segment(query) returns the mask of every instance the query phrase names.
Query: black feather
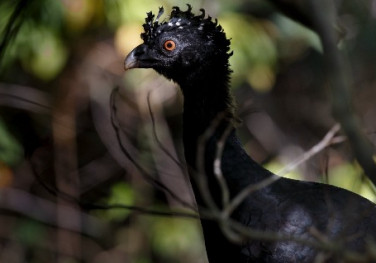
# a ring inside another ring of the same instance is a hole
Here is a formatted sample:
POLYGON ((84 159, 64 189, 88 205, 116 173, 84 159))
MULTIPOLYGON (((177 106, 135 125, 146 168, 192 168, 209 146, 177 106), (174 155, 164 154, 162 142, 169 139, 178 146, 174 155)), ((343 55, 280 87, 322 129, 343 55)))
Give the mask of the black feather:
MULTIPOLYGON (((192 12, 192 8, 189 4, 186 12, 174 7, 168 20, 162 22, 158 21, 163 11, 162 7, 155 21, 152 12, 147 13, 142 36, 144 43, 135 49, 130 57, 139 59, 138 67, 149 67, 178 83, 184 95, 183 134, 185 157, 192 176, 203 176, 208 184, 207 192, 213 197, 216 207, 222 208, 223 193, 216 177, 214 167, 218 146, 227 130, 232 130, 224 141, 224 147, 221 158, 221 171, 228 187, 230 197, 233 198, 247 186, 254 185, 275 175, 265 169, 250 158, 243 149, 236 135, 235 127, 237 122, 234 112, 234 105, 229 86, 230 74, 229 58, 232 54, 230 50, 230 42, 217 20, 213 21, 210 16, 206 17, 203 8, 200 15, 195 16, 192 12), (163 44, 166 40, 175 42, 176 46, 173 50, 165 50, 163 44)), ((313 231, 319 232, 331 244, 342 246, 343 250, 339 250, 305 244, 289 239, 281 241, 258 237, 239 244, 228 241, 217 221, 202 220, 205 242, 210 263, 231 262, 314 262, 320 254, 326 253, 330 262, 340 262, 345 250, 350 250, 360 253, 366 253, 369 240, 376 242, 376 205, 357 194, 329 185, 280 178, 273 183, 250 194, 231 215, 235 221, 254 230, 276 233, 280 236, 290 237, 321 245, 313 231)), ((205 195, 200 191, 200 187, 194 179, 192 183, 196 199, 200 207, 206 207, 205 195)))

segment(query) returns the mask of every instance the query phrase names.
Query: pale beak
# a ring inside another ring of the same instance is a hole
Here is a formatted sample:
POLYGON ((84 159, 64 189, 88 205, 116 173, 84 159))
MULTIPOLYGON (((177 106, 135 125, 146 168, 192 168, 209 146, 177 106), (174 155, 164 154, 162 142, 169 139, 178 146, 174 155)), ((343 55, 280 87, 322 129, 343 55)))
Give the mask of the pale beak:
POLYGON ((124 64, 124 69, 127 70, 134 68, 151 68, 157 60, 153 58, 153 57, 149 55, 149 51, 147 46, 145 44, 141 44, 135 48, 129 53, 125 59, 124 64))
POLYGON ((135 55, 135 49, 133 49, 127 56, 125 59, 124 64, 124 69, 127 70, 134 68, 137 68, 139 63, 137 57, 135 55))

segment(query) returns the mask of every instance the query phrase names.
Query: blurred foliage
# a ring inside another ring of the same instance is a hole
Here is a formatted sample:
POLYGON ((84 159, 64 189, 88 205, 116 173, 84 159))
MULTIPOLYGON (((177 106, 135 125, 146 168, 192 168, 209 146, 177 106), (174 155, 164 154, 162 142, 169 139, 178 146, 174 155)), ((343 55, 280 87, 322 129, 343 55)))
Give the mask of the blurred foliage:
MULTIPOLYGON (((17 19, 22 19, 22 23, 18 32, 14 39, 8 39, 11 43, 7 48, 5 55, 0 66, 5 69, 11 65, 16 60, 20 60, 23 64, 25 69, 29 70, 38 77, 48 80, 60 73, 67 59, 66 48, 60 37, 62 30, 63 19, 62 12, 62 7, 60 3, 41 0, 25 4, 25 9, 17 19)), ((11 3, 17 1, 3 1, 0 5, 0 16, 7 19, 0 20, 0 27, 3 33, 12 13, 13 9, 11 3)))
POLYGON ((201 235, 199 231, 197 222, 191 219, 163 218, 160 217, 153 220, 146 220, 145 226, 149 227, 148 235, 150 236, 152 249, 162 258, 163 262, 175 262, 177 258, 185 257, 187 262, 194 262, 195 258, 199 258, 203 252, 203 248, 201 244, 197 242, 192 242, 192 241, 201 239, 201 235))
MULTIPOLYGON (((88 202, 133 205, 141 203, 156 209, 166 206, 166 197, 151 186, 146 187, 143 178, 132 168, 124 169, 125 163, 117 160, 110 144, 103 141, 112 135, 107 131, 100 135, 100 127, 109 124, 95 119, 95 107, 102 95, 89 97, 92 83, 100 83, 102 92, 121 85, 125 94, 122 103, 129 107, 124 110, 119 109, 119 117, 125 124, 121 127, 133 146, 143 152, 132 155, 145 167, 155 170, 155 154, 145 134, 145 126, 150 127, 150 123, 140 123, 150 119, 145 99, 148 91, 165 83, 146 70, 135 71, 123 76, 122 61, 125 55, 139 43, 146 12, 157 12, 159 6, 164 6, 167 15, 172 6, 177 5, 184 9, 185 2, 174 0, 65 0, 59 1, 25 1, 24 9, 14 21, 16 33, 10 37, 0 64, 0 189, 13 186, 55 203, 57 197, 51 194, 56 187, 55 169, 54 134, 46 134, 46 127, 52 126, 50 118, 35 118, 40 113, 36 108, 41 107, 58 120, 54 114, 65 101, 71 102, 65 111, 75 111, 77 154, 77 158, 82 167, 77 167, 82 192, 78 199, 88 202), (12 84, 40 90, 51 96, 52 109, 40 103, 35 94, 12 94, 12 84), (32 157, 24 155, 29 150, 26 141, 34 145, 32 157), (43 180, 51 188, 42 187, 39 180, 43 180), (90 66, 96 69, 89 73, 90 66)), ((218 18, 232 44, 233 55, 230 62, 233 70, 232 89, 239 102, 239 112, 244 121, 243 131, 247 145, 252 145, 251 155, 264 162, 266 168, 276 172, 284 168, 286 158, 280 158, 286 148, 293 145, 303 151, 318 142, 332 125, 329 100, 320 62, 321 47, 317 37, 312 31, 283 15, 264 0, 249 0, 217 1, 191 0, 195 12, 204 7, 209 15, 218 18), (247 126, 247 116, 258 110, 266 111, 274 123, 274 129, 260 122, 258 128, 266 141, 272 141, 275 148, 269 148, 247 126)), ((65 258, 65 262, 175 262, 190 263, 205 262, 202 239, 197 220, 139 215, 127 209, 110 209, 105 211, 82 211, 105 222, 109 228, 107 235, 89 238, 82 234, 82 259, 65 258)), ((355 107, 367 130, 374 131, 375 99, 375 10, 355 1, 342 1, 339 26, 346 28, 346 34, 339 37, 340 47, 347 52, 355 73, 354 80, 356 91, 354 95, 355 107)), ((10 247, 15 251, 12 255, 14 262, 53 262, 56 256, 53 245, 35 249, 34 244, 56 244, 56 235, 49 226, 27 219, 16 213, 11 213, 18 222, 8 229, 5 223, 1 226, 2 250, 10 247), (23 245, 6 247, 15 242, 23 245)), ((346 147, 332 148, 335 154, 324 168, 319 162, 328 157, 324 154, 309 162, 306 170, 299 168, 285 176, 296 179, 314 179, 322 182, 327 174, 329 183, 349 189, 375 201, 375 193, 346 147)), ((180 98, 164 94, 167 102, 162 111, 166 114, 167 125, 176 141, 179 126, 175 115, 182 110, 180 98)), ((0 2, 0 36, 2 40, 10 18, 18 1, 4 0, 0 2)), ((0 253, 0 262, 10 262, 4 253, 0 253)), ((57 129, 68 129, 59 125, 57 129)))
POLYGON ((270 22, 257 20, 253 19, 248 16, 230 13, 218 18, 225 31, 228 38, 232 39, 232 48, 234 51, 234 55, 231 59, 230 62, 234 71, 233 81, 235 88, 242 81, 246 80, 256 89, 261 91, 271 89, 274 83, 275 78, 276 56, 277 53, 275 44, 268 30, 273 30, 273 27, 270 22), (248 33, 247 34, 237 29, 241 28, 248 33))
MULTIPOLYGON (((280 173, 286 165, 281 162, 280 162, 277 160, 272 160, 264 165, 265 168, 276 174, 280 174, 280 173)), ((302 175, 299 172, 299 171, 294 170, 287 173, 282 176, 284 177, 297 180, 302 179, 302 175)))
MULTIPOLYGON (((131 206, 135 204, 135 194, 131 186, 123 182, 119 182, 111 186, 109 195, 104 202, 109 205, 124 204, 131 206)), ((108 220, 121 221, 125 219, 129 215, 131 211, 124 209, 114 209, 104 210, 97 213, 103 217, 108 220)))
MULTIPOLYGON (((363 172, 358 163, 354 162, 352 163, 348 162, 334 167, 330 170, 330 174, 326 177, 323 173, 321 182, 336 186, 342 188, 347 189, 353 192, 357 193, 370 200, 376 203, 376 198, 375 191, 374 187, 368 178, 364 176, 363 172), (328 178, 328 181, 323 179, 328 178)), ((286 164, 275 160, 265 163, 264 167, 269 170, 276 174, 283 170, 286 164)), ((282 176, 284 177, 297 180, 304 178, 302 174, 298 170, 294 170, 282 176)))
POLYGON ((15 53, 17 53, 24 68, 29 71, 37 77, 43 80, 50 80, 56 77, 62 70, 66 63, 68 54, 65 46, 57 34, 50 29, 40 25, 36 26, 30 23, 23 26, 19 32, 19 36, 16 40, 16 44, 21 46, 18 49, 15 45, 15 53))
POLYGON ((356 163, 347 163, 336 167, 332 169, 329 179, 329 183, 337 186, 343 188, 348 189, 352 191, 360 194, 371 201, 376 202, 376 198, 375 191, 374 187, 368 178, 364 176, 363 172, 359 165, 355 162, 356 163))
POLYGON ((40 243, 44 242, 43 241, 46 237, 46 230, 42 225, 32 221, 25 221, 27 220, 19 222, 19 226, 15 229, 15 233, 14 233, 17 239, 21 242, 27 245, 32 245, 40 243))
MULTIPOLYGON (((4 163, 10 166, 13 166, 19 163, 22 159, 23 152, 22 147, 19 143, 16 138, 14 138, 10 132, 7 129, 6 123, 0 118, 0 163, 4 163)), ((1 172, 0 175, 1 177, 1 172)))

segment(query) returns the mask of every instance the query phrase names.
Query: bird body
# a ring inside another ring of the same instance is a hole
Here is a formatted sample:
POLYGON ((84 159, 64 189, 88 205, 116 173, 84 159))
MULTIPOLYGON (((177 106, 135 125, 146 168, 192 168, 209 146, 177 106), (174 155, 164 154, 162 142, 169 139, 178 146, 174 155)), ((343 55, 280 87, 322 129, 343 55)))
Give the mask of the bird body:
MULTIPOLYGON (((202 15, 195 16, 189 7, 185 12, 174 6, 169 20, 160 23, 159 19, 163 12, 162 7, 156 18, 150 11, 143 26, 145 31, 141 36, 144 43, 134 49, 125 59, 125 68, 153 68, 159 73, 179 84, 184 97, 183 126, 183 139, 185 159, 193 177, 204 176, 207 184, 207 193, 219 210, 223 209, 223 190, 219 183, 215 164, 218 158, 218 147, 223 141, 224 147, 220 157, 220 171, 226 183, 230 200, 245 188, 251 185, 256 185, 275 176, 251 159, 242 146, 236 134, 236 120, 232 98, 229 90, 230 70, 228 60, 231 55, 228 41, 222 28, 202 11, 202 15)), ((353 251, 363 253, 371 240, 376 241, 376 208, 373 203, 362 197, 343 189, 328 185, 317 183, 278 178, 273 182, 250 193, 231 215, 231 219, 250 229, 272 234, 243 240, 239 243, 229 240, 220 224, 215 220, 205 218, 201 220, 209 262, 213 263, 228 262, 313 262, 321 255, 325 255, 328 262, 339 262, 343 252, 342 248, 353 251), (322 247, 332 245, 332 249, 322 247)), ((208 207, 207 196, 202 190, 199 180, 192 180, 193 189, 199 208, 208 207)))

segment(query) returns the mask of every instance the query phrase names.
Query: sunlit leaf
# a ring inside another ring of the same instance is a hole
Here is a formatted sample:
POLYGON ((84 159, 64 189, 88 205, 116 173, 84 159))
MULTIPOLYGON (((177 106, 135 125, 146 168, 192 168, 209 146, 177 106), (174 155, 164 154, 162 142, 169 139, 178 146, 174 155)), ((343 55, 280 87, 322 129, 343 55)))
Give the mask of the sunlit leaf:
POLYGON ((198 226, 197 221, 189 219, 169 218, 156 218, 152 222, 152 227, 149 234, 151 235, 152 241, 152 245, 155 252, 165 257, 169 258, 177 258, 179 255, 190 256, 194 257, 196 253, 196 256, 202 252, 201 242, 198 242, 200 239, 199 229, 198 226))
MULTIPOLYGON (((111 188, 110 194, 106 202, 108 205, 115 204, 120 204, 133 205, 135 200, 135 194, 131 186, 125 183, 120 182, 113 185, 111 188)), ((113 209, 103 210, 101 214, 105 217, 110 220, 122 220, 126 218, 130 213, 129 209, 124 209, 120 208, 118 209, 113 209)))
POLYGON ((335 167, 330 171, 329 176, 329 183, 336 186, 347 189, 354 192, 359 194, 375 202, 375 195, 370 186, 369 180, 362 176, 363 172, 359 165, 356 163, 345 163, 335 167))
MULTIPOLYGON (((276 160, 272 160, 264 165, 265 168, 278 175, 285 167, 285 165, 281 163, 276 160)), ((286 174, 281 175, 281 176, 292 179, 300 180, 304 179, 302 175, 298 173, 297 169, 291 171, 286 174)))

